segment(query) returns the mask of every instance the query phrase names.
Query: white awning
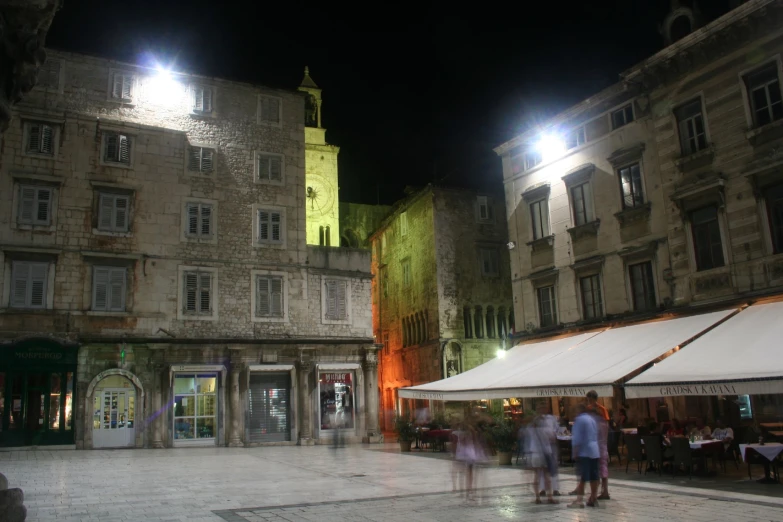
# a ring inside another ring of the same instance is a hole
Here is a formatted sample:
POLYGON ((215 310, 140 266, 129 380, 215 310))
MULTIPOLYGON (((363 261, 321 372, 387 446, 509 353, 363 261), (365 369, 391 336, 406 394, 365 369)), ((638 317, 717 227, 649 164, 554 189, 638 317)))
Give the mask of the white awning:
POLYGON ((595 390, 601 397, 613 396, 613 386, 625 378, 730 316, 736 309, 723 311, 665 320, 656 321, 592 332, 565 338, 517 346, 510 350, 504 359, 496 359, 455 377, 399 390, 399 397, 406 398, 443 400, 468 400, 519 397, 573 396, 582 397, 590 390, 595 390))
POLYGON ((749 306, 684 348, 628 382, 626 386, 626 398, 660 397, 664 396, 766 394, 783 393, 783 358, 780 353, 783 342, 783 302, 749 306))

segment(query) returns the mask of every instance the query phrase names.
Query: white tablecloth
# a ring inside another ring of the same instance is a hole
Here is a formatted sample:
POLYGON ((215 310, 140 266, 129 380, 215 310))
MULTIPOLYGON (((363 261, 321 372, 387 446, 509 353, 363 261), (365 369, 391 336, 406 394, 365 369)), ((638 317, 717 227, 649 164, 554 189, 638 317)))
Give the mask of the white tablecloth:
POLYGON ((755 450, 760 454, 764 456, 767 460, 771 461, 777 457, 783 450, 783 444, 770 442, 764 445, 754 444, 740 444, 739 447, 744 462, 745 460, 745 453, 747 448, 751 448, 755 450))
POLYGON ((623 428, 625 429, 621 429, 622 433, 627 434, 637 434, 637 429, 635 428, 623 428))
POLYGON ((691 449, 699 449, 706 445, 720 443, 722 444, 722 441, 716 440, 698 440, 689 443, 691 449))
POLYGON ((557 435, 557 440, 562 441, 570 441, 572 440, 572 436, 557 435))

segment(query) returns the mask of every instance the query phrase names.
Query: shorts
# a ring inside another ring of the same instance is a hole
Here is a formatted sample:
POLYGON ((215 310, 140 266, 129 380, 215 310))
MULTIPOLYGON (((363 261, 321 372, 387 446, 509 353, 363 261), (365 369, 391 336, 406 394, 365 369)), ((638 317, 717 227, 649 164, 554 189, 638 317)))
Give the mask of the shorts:
POLYGON ((595 459, 583 457, 577 457, 577 468, 580 481, 585 482, 599 481, 599 459, 595 459))

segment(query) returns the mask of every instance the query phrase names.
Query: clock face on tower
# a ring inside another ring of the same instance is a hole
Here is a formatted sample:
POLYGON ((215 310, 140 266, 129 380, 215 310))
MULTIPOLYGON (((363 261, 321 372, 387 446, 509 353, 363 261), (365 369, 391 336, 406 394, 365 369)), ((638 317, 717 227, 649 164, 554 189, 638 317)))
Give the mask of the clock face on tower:
POLYGON ((323 215, 331 212, 335 198, 335 190, 332 183, 328 182, 319 176, 312 176, 307 180, 306 195, 306 207, 309 212, 315 212, 323 215))

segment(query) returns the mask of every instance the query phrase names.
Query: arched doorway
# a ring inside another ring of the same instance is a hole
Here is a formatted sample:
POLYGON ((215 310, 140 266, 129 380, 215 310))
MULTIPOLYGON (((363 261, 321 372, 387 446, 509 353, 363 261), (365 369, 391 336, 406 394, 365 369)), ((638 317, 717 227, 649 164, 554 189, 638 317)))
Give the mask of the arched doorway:
POLYGON ((92 430, 93 448, 110 448, 131 447, 135 446, 138 412, 136 407, 142 403, 137 392, 138 380, 124 371, 118 370, 114 373, 98 375, 91 385, 92 409, 92 430))

